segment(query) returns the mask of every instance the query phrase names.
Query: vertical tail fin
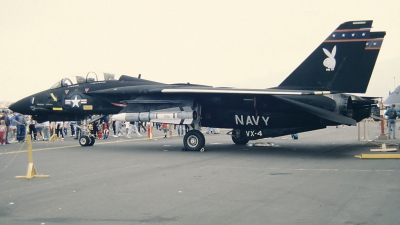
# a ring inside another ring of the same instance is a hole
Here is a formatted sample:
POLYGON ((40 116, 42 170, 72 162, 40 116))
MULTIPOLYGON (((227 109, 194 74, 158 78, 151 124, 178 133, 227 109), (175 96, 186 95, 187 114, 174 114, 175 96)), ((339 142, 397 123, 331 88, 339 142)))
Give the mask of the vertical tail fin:
POLYGON ((341 75, 345 77, 337 77, 332 84, 331 89, 336 92, 359 93, 365 93, 367 89, 376 61, 385 36, 387 32, 371 32, 368 40, 365 47, 365 52, 361 58, 361 62, 358 67, 358 71, 353 74, 349 76, 343 74, 341 75))
MULTIPOLYGON (((359 90, 361 87, 354 88, 350 85, 346 85, 343 89, 340 84, 348 82, 349 78, 359 77, 358 68, 362 63, 366 47, 366 44, 369 39, 372 20, 364 21, 352 21, 343 23, 336 29, 287 77, 277 88, 282 89, 315 90, 338 92, 354 92, 353 88, 359 90)), ((367 83, 363 85, 368 85, 368 81, 367 83)))

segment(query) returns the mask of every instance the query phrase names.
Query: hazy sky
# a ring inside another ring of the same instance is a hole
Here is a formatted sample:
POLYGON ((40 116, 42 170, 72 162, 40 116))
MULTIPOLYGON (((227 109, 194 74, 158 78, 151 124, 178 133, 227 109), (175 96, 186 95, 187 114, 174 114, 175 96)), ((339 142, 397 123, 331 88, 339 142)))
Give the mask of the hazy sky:
POLYGON ((90 71, 105 72, 135 76, 142 73, 142 78, 167 83, 178 83, 187 82, 217 86, 228 86, 246 88, 264 88, 277 86, 342 22, 354 20, 374 20, 373 31, 388 31, 385 39, 368 89, 367 94, 386 97, 389 90, 400 84, 400 0, 368 0, 360 1, 344 0, 326 1, 322 0, 238 1, 198 0, 122 1, 97 1, 93 0, 77 1, 59 1, 55 0, 39 1, 0 0, 0 61, 1 91, 0 100, 9 100, 13 101, 48 88, 64 77, 84 76, 90 71))

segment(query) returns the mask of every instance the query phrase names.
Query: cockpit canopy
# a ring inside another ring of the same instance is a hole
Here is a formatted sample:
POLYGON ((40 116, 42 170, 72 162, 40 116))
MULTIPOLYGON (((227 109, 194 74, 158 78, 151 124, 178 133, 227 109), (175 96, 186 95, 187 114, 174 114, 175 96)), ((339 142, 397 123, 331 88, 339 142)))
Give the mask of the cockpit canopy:
POLYGON ((75 84, 70 78, 64 78, 60 81, 53 85, 50 89, 54 89, 62 87, 70 86, 75 85, 82 83, 89 83, 102 81, 115 80, 115 75, 113 74, 107 73, 103 73, 104 77, 104 80, 98 80, 98 77, 96 73, 94 72, 89 72, 86 76, 86 78, 82 76, 75 76, 76 80, 75 84))

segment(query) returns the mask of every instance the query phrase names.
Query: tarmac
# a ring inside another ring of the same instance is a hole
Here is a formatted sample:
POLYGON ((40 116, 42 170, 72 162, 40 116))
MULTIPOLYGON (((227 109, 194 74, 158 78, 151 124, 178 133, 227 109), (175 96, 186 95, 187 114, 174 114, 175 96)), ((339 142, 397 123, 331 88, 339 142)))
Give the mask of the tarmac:
MULTIPOLYGON (((82 147, 72 137, 66 137, 64 141, 53 142, 41 141, 33 142, 33 161, 38 174, 46 174, 49 178, 16 179, 15 176, 26 175, 28 163, 26 143, 13 143, 0 147, 0 225, 102 224, 299 224, 400 224, 400 163, 398 159, 362 159, 354 157, 379 147, 376 143, 367 140, 376 138, 380 132, 379 125, 374 123, 369 125, 368 137, 359 142, 357 127, 335 127, 299 134, 299 140, 293 140, 288 136, 252 141, 248 145, 240 146, 234 145, 226 130, 220 130, 220 134, 205 134, 206 140, 205 152, 183 151, 182 137, 177 136, 175 130, 173 138, 163 138, 162 131, 155 131, 152 140, 134 135, 129 139, 122 137, 110 137, 105 140, 97 140, 93 147, 82 147)), ((398 143, 396 138, 390 142, 397 147, 398 143)))

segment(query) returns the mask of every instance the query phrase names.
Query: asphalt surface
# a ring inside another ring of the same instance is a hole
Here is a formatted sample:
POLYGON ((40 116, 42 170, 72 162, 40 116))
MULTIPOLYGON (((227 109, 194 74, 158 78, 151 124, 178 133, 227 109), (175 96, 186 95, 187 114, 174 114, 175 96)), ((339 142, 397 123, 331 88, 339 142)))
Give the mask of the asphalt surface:
MULTIPOLYGON (((330 128, 299 134, 299 140, 292 140, 289 136, 249 142, 263 147, 234 145, 224 129, 218 134, 206 134, 206 152, 193 152, 183 151, 182 137, 164 138, 161 132, 155 131, 153 140, 135 136, 130 139, 122 137, 97 140, 93 147, 81 147, 69 136, 62 142, 47 142, 39 141, 33 143, 33 161, 39 174, 47 174, 50 178, 16 179, 15 176, 26 175, 28 162, 25 143, 14 143, 0 147, 0 225, 97 224, 307 224, 400 224, 400 162, 395 159, 360 159, 353 156, 368 152, 372 148, 378 148, 375 144, 357 139, 357 127, 330 128)), ((371 124, 369 134, 369 140, 379 135, 379 126, 371 124)))

